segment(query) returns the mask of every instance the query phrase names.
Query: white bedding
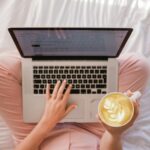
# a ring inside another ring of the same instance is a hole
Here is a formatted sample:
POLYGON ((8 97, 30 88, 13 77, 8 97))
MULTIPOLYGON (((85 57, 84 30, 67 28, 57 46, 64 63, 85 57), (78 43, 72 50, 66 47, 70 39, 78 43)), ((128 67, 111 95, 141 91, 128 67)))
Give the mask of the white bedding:
MULTIPOLYGON (((0 52, 5 52, 3 51, 14 49, 15 47, 8 33, 7 29, 8 27, 25 26, 36 26, 40 27, 42 26, 46 27, 55 26, 64 26, 105 27, 131 27, 135 28, 129 41, 124 49, 124 52, 135 52, 145 56, 149 58, 150 56, 150 0, 86 0, 37 0, 10 0, 0 0, 0 52)), ((135 126, 128 131, 124 138, 124 150, 149 150, 150 148, 150 98, 149 100, 150 94, 149 86, 145 94, 142 99, 141 104, 141 113, 137 121, 135 126)), ((4 123, 0 119, 0 149, 5 150, 10 150, 10 148, 5 147, 11 147, 10 133, 4 123)))

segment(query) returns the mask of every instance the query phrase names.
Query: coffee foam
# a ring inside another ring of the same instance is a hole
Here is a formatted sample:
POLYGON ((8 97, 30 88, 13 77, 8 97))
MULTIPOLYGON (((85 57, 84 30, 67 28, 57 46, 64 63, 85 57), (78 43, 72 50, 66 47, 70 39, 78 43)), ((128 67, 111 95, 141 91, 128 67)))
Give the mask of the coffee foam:
POLYGON ((130 99, 125 95, 121 93, 113 93, 106 95, 102 100, 99 105, 99 112, 100 117, 104 123, 108 124, 108 125, 116 127, 118 126, 122 126, 131 120, 132 117, 134 112, 134 108, 132 103, 130 99))

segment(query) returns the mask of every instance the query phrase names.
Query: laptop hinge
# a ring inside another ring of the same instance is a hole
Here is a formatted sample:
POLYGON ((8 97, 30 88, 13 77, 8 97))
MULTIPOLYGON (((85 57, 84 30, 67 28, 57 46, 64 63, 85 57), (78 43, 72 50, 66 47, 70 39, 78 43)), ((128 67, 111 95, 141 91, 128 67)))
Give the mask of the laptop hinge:
POLYGON ((88 56, 86 57, 78 56, 68 56, 70 57, 66 56, 62 56, 64 57, 60 56, 60 58, 58 55, 57 57, 55 56, 49 57, 51 56, 47 57, 49 56, 44 57, 46 56, 42 57, 44 56, 40 57, 42 56, 34 56, 36 57, 32 57, 33 62, 35 60, 41 61, 40 60, 42 61, 45 60, 49 61, 47 60, 108 60, 108 57, 96 57, 98 56, 94 57, 89 56, 91 57, 88 56))

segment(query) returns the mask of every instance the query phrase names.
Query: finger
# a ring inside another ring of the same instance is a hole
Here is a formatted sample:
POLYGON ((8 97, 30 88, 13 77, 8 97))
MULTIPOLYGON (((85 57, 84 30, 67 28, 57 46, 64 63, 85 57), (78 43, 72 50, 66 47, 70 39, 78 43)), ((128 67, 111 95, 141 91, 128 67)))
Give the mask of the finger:
POLYGON ((62 98, 64 90, 66 86, 66 80, 64 80, 58 91, 57 98, 60 99, 62 98))
POLYGON ((53 91, 52 98, 54 98, 54 100, 57 96, 58 91, 60 86, 60 81, 57 81, 57 82, 53 91))
POLYGON ((47 100, 50 98, 50 85, 48 83, 46 87, 46 92, 45 96, 47 100))
POLYGON ((139 102, 133 102, 134 108, 134 114, 132 119, 130 123, 132 125, 136 119, 139 113, 139 107, 137 103, 139 102))
POLYGON ((129 89, 126 93, 127 96, 129 97, 133 95, 133 94, 129 89))
POLYGON ((72 110, 77 108, 77 105, 75 104, 71 104, 73 105, 68 106, 67 110, 66 108, 65 116, 69 114, 72 110))
POLYGON ((72 87, 71 83, 67 88, 67 89, 63 97, 63 100, 66 104, 69 98, 72 87))

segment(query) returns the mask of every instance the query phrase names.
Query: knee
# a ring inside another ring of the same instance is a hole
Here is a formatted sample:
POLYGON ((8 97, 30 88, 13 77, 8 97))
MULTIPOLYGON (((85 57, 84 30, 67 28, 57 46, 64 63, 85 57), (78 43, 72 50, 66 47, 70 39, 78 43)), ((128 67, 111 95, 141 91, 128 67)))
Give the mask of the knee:
POLYGON ((20 83, 21 83, 21 59, 19 55, 17 54, 19 53, 13 52, 6 52, 8 53, 4 53, 0 55, 0 74, 2 77, 4 73, 6 77, 6 74, 8 78, 10 76, 12 77, 20 83))
POLYGON ((144 56, 140 56, 135 54, 125 54, 127 55, 123 55, 119 58, 120 66, 120 71, 124 70, 125 71, 129 71, 138 75, 141 75, 138 77, 144 77, 146 80, 149 76, 150 70, 149 64, 147 60, 144 56), (127 69, 124 69, 125 68, 127 69))
POLYGON ((126 54, 128 55, 123 55, 120 57, 118 59, 120 65, 119 72, 119 80, 120 90, 121 90, 125 91, 129 89, 133 91, 138 90, 139 90, 143 91, 148 80, 150 72, 149 66, 148 62, 145 57, 136 55, 137 54, 126 54))

